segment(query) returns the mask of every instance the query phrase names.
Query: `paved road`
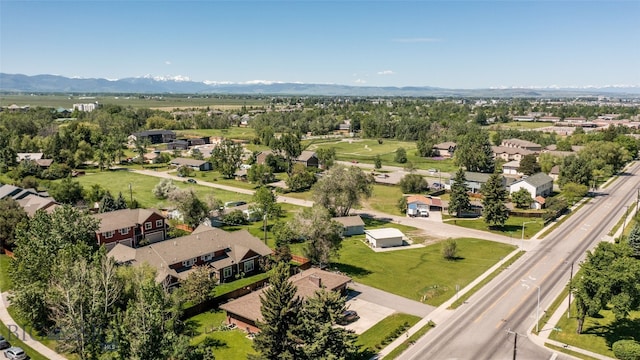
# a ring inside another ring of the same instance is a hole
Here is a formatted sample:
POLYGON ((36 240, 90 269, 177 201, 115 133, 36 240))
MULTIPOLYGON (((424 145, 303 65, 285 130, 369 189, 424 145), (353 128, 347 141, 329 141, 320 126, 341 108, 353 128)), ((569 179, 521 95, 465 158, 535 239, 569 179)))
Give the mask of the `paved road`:
POLYGON ((396 295, 359 283, 353 282, 348 287, 354 291, 350 291, 349 298, 353 297, 390 308, 398 312, 404 313, 421 317, 425 317, 437 308, 433 306, 427 305, 417 301, 412 300, 396 295))
MULTIPOLYGON (((640 164, 633 163, 626 174, 622 175, 598 196, 571 217, 536 247, 528 252, 489 284, 469 299, 468 303, 454 312, 446 314, 436 321, 437 326, 400 357, 400 359, 509 359, 513 357, 514 332, 518 332, 517 359, 550 359, 552 352, 533 343, 526 337, 538 317, 537 308, 538 290, 540 295, 540 314, 556 298, 568 280, 571 263, 577 264, 584 258, 585 252, 602 240, 609 239, 606 235, 623 214, 626 206, 635 200, 639 182, 640 164)), ((565 357, 561 354, 558 359, 565 357)))

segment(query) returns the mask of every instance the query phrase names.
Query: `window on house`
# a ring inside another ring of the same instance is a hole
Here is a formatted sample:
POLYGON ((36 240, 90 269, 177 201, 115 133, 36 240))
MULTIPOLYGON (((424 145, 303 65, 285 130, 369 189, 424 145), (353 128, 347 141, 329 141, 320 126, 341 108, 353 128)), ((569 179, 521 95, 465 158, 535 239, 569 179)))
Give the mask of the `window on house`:
POLYGON ((194 265, 196 261, 196 258, 191 258, 193 259, 189 259, 181 262, 184 267, 190 267, 194 265))
POLYGON ((163 220, 156 220, 156 227, 159 228, 163 227, 163 220))
POLYGON ((149 230, 152 229, 152 223, 150 222, 145 222, 144 226, 145 228, 145 230, 149 230))
POLYGON ((105 238, 112 238, 114 234, 114 231, 109 231, 104 233, 105 238))
POLYGON ((232 276, 232 268, 230 267, 226 267, 225 269, 224 267, 223 274, 224 278, 228 278, 232 276))
POLYGON ((207 255, 202 255, 201 258, 202 261, 208 261, 212 260, 213 257, 212 254, 205 254, 207 255))
POLYGON ((130 229, 128 228, 122 228, 124 229, 120 229, 119 231, 121 235, 126 235, 128 234, 130 229))
POLYGON ((250 272, 254 270, 254 262, 255 261, 251 260, 244 263, 244 272, 250 272))

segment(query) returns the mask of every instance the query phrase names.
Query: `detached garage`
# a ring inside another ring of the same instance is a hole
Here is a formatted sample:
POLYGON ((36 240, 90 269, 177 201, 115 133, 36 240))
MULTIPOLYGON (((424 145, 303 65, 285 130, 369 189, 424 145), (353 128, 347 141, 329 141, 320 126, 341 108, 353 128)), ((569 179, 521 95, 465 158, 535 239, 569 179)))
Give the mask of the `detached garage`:
POLYGON ((383 248, 399 246, 405 245, 403 240, 404 234, 400 230, 393 228, 382 228, 384 229, 366 230, 365 232, 366 236, 366 240, 369 245, 374 248, 383 248))

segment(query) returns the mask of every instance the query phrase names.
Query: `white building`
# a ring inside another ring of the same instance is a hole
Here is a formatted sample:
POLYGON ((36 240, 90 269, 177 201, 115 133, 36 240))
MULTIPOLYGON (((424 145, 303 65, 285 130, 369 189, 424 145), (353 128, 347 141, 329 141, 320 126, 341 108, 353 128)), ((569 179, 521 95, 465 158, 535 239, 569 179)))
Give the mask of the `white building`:
POLYGON ((366 240, 369 245, 374 248, 382 248, 398 246, 402 246, 404 243, 404 234, 400 230, 393 228, 382 228, 384 229, 365 230, 366 240))

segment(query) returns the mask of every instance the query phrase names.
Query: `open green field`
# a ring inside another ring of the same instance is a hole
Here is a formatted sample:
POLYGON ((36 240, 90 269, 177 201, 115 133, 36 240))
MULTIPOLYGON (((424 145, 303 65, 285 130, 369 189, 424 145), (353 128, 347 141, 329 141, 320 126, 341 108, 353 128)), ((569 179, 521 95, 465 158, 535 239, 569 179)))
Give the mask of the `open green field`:
POLYGON ((372 327, 361 334, 358 338, 357 344, 365 349, 369 349, 372 353, 376 353, 387 344, 382 344, 383 340, 388 336, 392 335, 395 330, 408 323, 407 329, 416 324, 420 319, 419 317, 411 315, 399 313, 394 313, 376 324, 372 327))
MULTIPOLYGON (((92 172, 75 179, 87 189, 92 185, 97 184, 111 192, 113 196, 117 196, 120 191, 128 201, 131 195, 139 202, 141 207, 154 208, 162 208, 166 207, 171 203, 167 200, 160 200, 155 197, 151 191, 155 185, 159 183, 161 179, 155 177, 142 175, 125 171, 105 171, 101 172, 92 172), (131 184, 131 194, 129 187, 131 184)), ((203 186, 202 185, 174 182, 176 186, 182 189, 192 189, 201 199, 205 199, 207 195, 213 194, 218 199, 224 202, 240 200, 248 201, 251 196, 203 186)))
POLYGON ((12 282, 9 276, 9 269, 11 258, 4 254, 0 254, 0 292, 4 292, 12 289, 12 282))
POLYGON ((4 94, 0 96, 0 106, 8 106, 14 104, 21 106, 28 105, 32 107, 56 107, 72 108, 74 103, 82 103, 97 102, 101 104, 113 104, 123 106, 130 106, 134 108, 169 108, 209 107, 213 109, 239 108, 243 106, 252 107, 262 107, 267 105, 268 99, 251 98, 206 96, 173 96, 169 95, 153 96, 146 96, 150 97, 126 95, 122 96, 112 94, 108 95, 98 95, 82 98, 65 94, 31 95, 8 95, 4 94))
POLYGON ((514 122, 495 124, 484 126, 489 130, 495 131, 501 129, 505 130, 509 129, 526 130, 533 129, 537 129, 550 126, 554 126, 552 122, 522 122, 512 121, 514 122))
POLYGON ((402 167, 406 164, 395 163, 394 159, 396 150, 401 147, 406 150, 408 161, 412 163, 415 168, 424 169, 434 168, 444 172, 453 172, 458 169, 453 164, 451 159, 441 160, 416 156, 416 143, 386 139, 380 145, 376 139, 340 139, 329 141, 324 140, 320 141, 303 141, 303 145, 307 145, 307 150, 316 150, 320 148, 335 148, 337 159, 343 161, 355 161, 373 164, 376 156, 379 155, 383 165, 396 166, 402 167))
MULTIPOLYGON (((610 357, 614 357, 611 347, 616 341, 626 339, 633 339, 640 342, 640 311, 632 311, 628 319, 616 322, 612 310, 603 310, 595 317, 587 317, 583 326, 583 334, 576 334, 577 320, 573 315, 570 319, 563 315, 555 327, 560 329, 560 331, 552 331, 550 335, 550 339, 554 340, 610 357)), ((576 315, 575 302, 571 304, 571 314, 576 315)), ((553 326, 551 323, 546 326, 553 326)))
POLYGON ((529 239, 537 233, 544 227, 544 221, 540 218, 530 218, 510 216, 502 228, 491 228, 485 223, 483 218, 468 219, 468 218, 458 219, 443 213, 443 221, 447 223, 467 228, 486 231, 518 239, 522 238, 522 233, 523 223, 528 222, 524 226, 524 239, 529 239))
POLYGON ((374 252, 359 239, 353 238, 343 240, 343 246, 340 252, 340 257, 331 262, 331 267, 335 268, 352 277, 355 281, 408 298, 424 302, 430 305, 438 306, 455 295, 455 286, 464 287, 509 253, 514 250, 514 246, 476 239, 468 238, 457 239, 459 260, 453 261, 447 261, 441 256, 441 243, 429 245, 423 248, 400 250, 384 252, 374 252))
POLYGON ((375 184, 373 187, 373 193, 370 198, 363 201, 363 205, 377 211, 400 216, 404 215, 399 209, 397 205, 403 194, 399 186, 383 185, 375 184))
POLYGON ((176 131, 178 137, 187 137, 192 136, 199 137, 210 136, 208 137, 214 136, 228 138, 232 139, 251 140, 256 136, 254 128, 244 127, 231 127, 227 129, 202 129, 180 130, 176 131))

